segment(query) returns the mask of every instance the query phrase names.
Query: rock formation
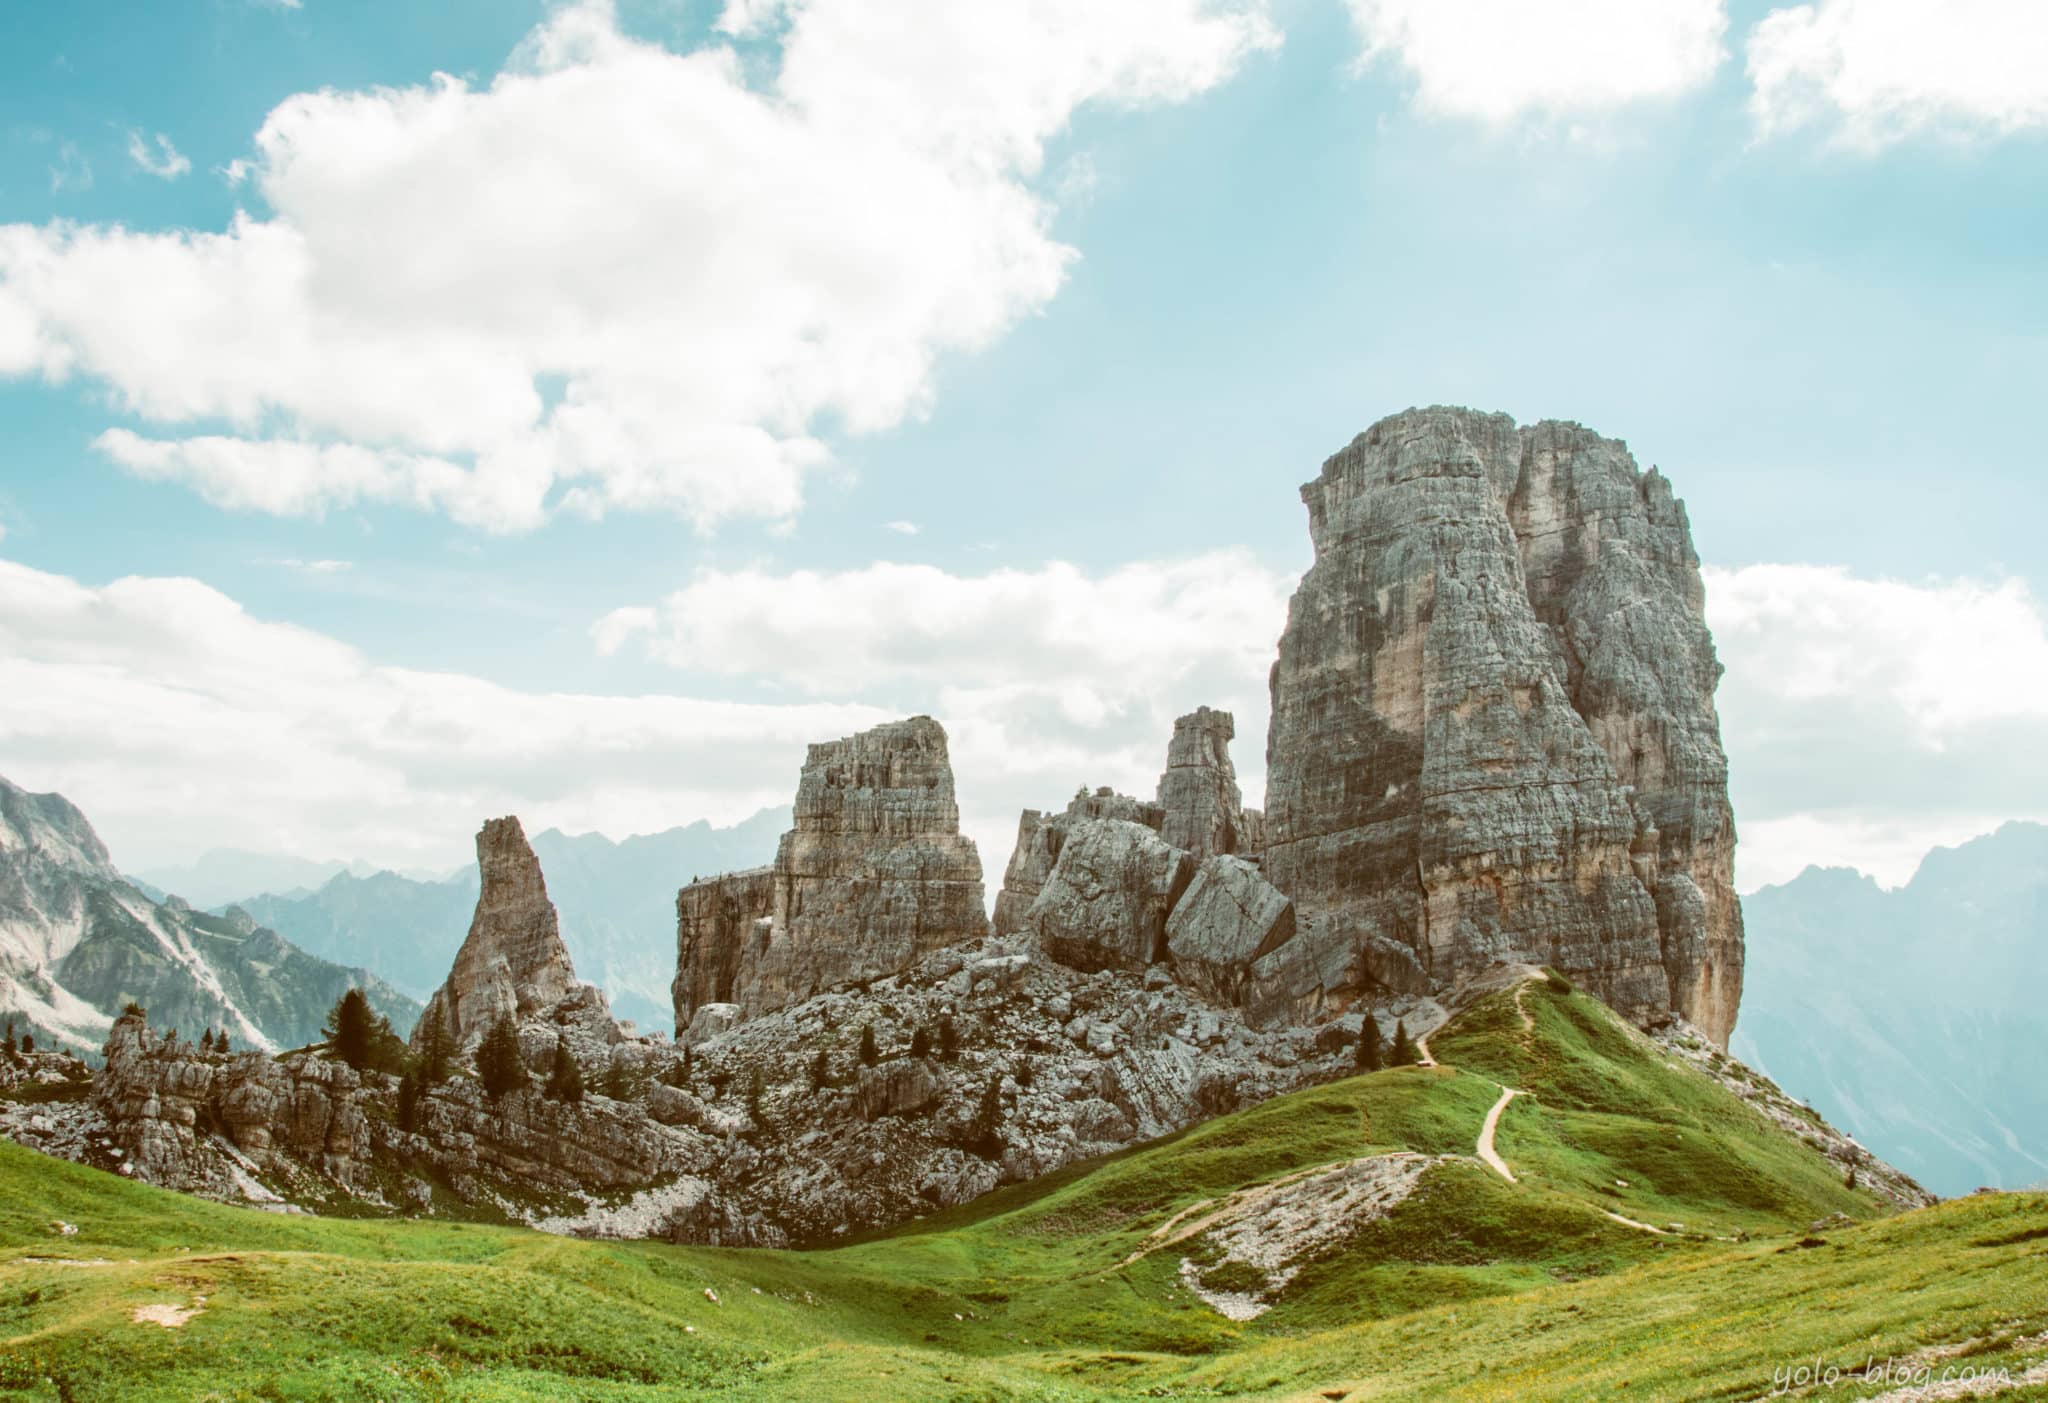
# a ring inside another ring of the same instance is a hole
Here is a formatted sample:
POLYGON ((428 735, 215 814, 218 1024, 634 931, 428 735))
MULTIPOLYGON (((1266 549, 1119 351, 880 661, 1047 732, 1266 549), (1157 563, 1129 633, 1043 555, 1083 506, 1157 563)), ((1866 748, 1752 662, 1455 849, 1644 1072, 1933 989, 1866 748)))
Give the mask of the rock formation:
POLYGON ((1018 835, 995 906, 994 929, 1001 934, 1025 930, 1027 914, 1054 868, 1068 833, 1077 825, 1095 819, 1112 819, 1141 824, 1156 831, 1162 827, 1166 815, 1160 806, 1116 793, 1107 786, 1091 792, 1083 787, 1062 812, 1048 814, 1031 808, 1021 812, 1018 835))
POLYGON ((1399 963, 1401 947, 1441 989, 1500 959, 1526 959, 1559 967, 1641 1022, 1679 1014, 1723 1044, 1734 1020, 1742 969, 1741 915, 1731 884, 1734 834, 1712 696, 1720 672, 1703 618, 1703 588, 1683 509, 1659 472, 1639 473, 1624 445, 1568 423, 1519 428, 1506 416, 1438 408, 1396 414, 1360 435, 1303 488, 1316 559, 1295 595, 1273 673, 1264 870, 1304 916, 1297 947, 1267 969, 1270 996, 1306 1014, 1346 1006, 1379 985, 1369 965, 1399 963))
POLYGON ((1234 735, 1233 715, 1204 706, 1177 719, 1168 752, 1167 766, 1158 784, 1158 802, 1164 814, 1159 833, 1167 843, 1193 854, 1199 860, 1218 854, 1246 852, 1242 803, 1228 747, 1234 735))
POLYGON ((1148 826, 1119 819, 1095 819, 1078 823, 1064 840, 1053 869, 1026 914, 1025 924, 1052 958, 1083 972, 1105 969, 1140 970, 1165 958, 1167 919, 1191 881, 1195 864, 1190 854, 1169 844, 1148 826))
POLYGON ((981 938, 987 931, 981 867, 975 844, 961 834, 945 732, 933 718, 920 716, 810 747, 799 782, 792 829, 783 836, 771 874, 748 873, 692 884, 678 894, 678 973, 674 988, 678 1037, 685 1035, 706 994, 716 993, 751 1018, 822 993, 894 974, 934 950, 981 938))
POLYGON ((539 865, 516 816, 488 820, 476 836, 481 888, 470 928, 444 984, 433 995, 413 1032, 414 1047, 423 1046, 429 1031, 438 1021, 459 1053, 471 1050, 498 1019, 508 1016, 518 1023, 551 1018, 568 1003, 577 1028, 608 1043, 619 1037, 599 994, 578 984, 539 865))

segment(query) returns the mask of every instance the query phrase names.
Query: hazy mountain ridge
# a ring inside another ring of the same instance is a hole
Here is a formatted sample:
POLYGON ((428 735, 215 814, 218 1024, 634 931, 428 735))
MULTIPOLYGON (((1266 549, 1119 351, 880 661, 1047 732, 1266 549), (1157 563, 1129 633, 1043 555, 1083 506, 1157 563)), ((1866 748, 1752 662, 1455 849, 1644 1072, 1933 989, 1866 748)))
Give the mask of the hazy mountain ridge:
POLYGON ((2048 1091, 2038 1079, 2038 1051, 2048 1033, 2048 1014, 2038 998, 2038 968, 2048 933, 2048 826, 2012 822, 1990 836, 1930 854, 1908 886, 1889 891, 1853 871, 1817 868, 1746 898, 1751 968, 1734 1049, 1891 1161, 1944 1194, 1961 1194, 1981 1185, 2011 1188, 2040 1182, 2048 1168, 2048 1091))
POLYGON ((318 1039, 326 1010, 351 986, 365 987, 374 1005, 400 1027, 410 1027, 419 1005, 369 972, 320 960, 243 915, 217 916, 197 912, 176 896, 159 901, 121 877, 86 817, 62 795, 29 793, 0 778, 0 1012, 43 1040, 96 1054, 114 1015, 131 999, 147 1006, 160 1027, 178 1027, 191 1036, 208 1027, 222 1028, 242 1046, 290 1047, 318 1039))
MULTIPOLYGON (((597 833, 571 835, 549 828, 531 839, 561 918, 562 932, 580 975, 604 989, 616 1014, 649 1029, 667 1028, 671 1016, 670 987, 675 971, 676 891, 694 878, 768 862, 792 813, 787 806, 767 809, 731 827, 717 828, 704 821, 616 841, 597 833)), ((236 902, 257 920, 323 958, 365 966, 414 998, 423 999, 441 983, 469 925, 479 888, 473 865, 440 882, 383 871, 363 875, 339 870, 311 893, 247 896, 236 902)))

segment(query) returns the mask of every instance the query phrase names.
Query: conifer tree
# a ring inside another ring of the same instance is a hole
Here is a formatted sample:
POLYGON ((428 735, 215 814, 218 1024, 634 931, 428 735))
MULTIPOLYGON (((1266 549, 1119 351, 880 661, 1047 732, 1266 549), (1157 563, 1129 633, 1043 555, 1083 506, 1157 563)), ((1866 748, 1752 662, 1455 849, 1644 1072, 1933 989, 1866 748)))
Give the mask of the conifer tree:
POLYGON ((993 1073, 990 1077, 979 1100, 973 1122, 973 1150, 985 1158, 994 1159, 1000 1157, 1003 1147, 1000 1131, 1002 1117, 1001 1078, 999 1073, 993 1073))
POLYGON ((478 1074, 487 1094, 494 1099, 528 1086, 528 1076, 525 1069, 517 1030, 509 1014, 501 1015, 486 1033, 477 1050, 478 1074))
POLYGON ((397 1119, 401 1130, 414 1133, 418 1127, 418 1104, 421 1091, 420 1077, 416 1071, 409 1068, 402 1075, 399 1084, 397 1098, 397 1119))
POLYGON ((950 1015, 942 1015, 939 1026, 938 1045, 938 1054, 942 1061, 952 1062, 957 1059, 960 1047, 957 1029, 950 1015))
POLYGON ((1391 1065, 1398 1067, 1414 1065, 1420 1062, 1420 1054, 1405 1028, 1405 1020, 1399 1020, 1397 1025, 1391 1058, 1391 1065))
POLYGON ((549 1098, 571 1104, 580 1104, 584 1095, 584 1086, 581 1068, 564 1038, 558 1036, 553 1062, 544 1094, 549 1098))
POLYGON ((750 1117, 756 1126, 766 1126, 766 1118, 763 1101, 765 1087, 762 1069, 757 1064, 751 1071, 747 1101, 750 1117))
POLYGON ((422 1039, 418 1060, 418 1070, 421 1081, 429 1085, 438 1084, 447 1080, 451 1072, 454 1052, 454 1048, 443 1016, 436 1012, 422 1039))
POLYGON ((862 1063, 867 1066, 873 1067, 878 1060, 879 1054, 872 1025, 868 1024, 863 1026, 859 1050, 859 1056, 862 1063))
POLYGON ((919 1027, 914 1031, 910 1048, 910 1056, 915 1059, 921 1059, 928 1058, 931 1053, 931 1039, 924 1027, 919 1027))
POLYGON ((690 1089, 693 1084, 693 1058, 691 1046, 685 1045, 683 1049, 680 1067, 681 1085, 683 1089, 690 1089))
POLYGON ((322 1030, 333 1053, 353 1069, 361 1071, 371 1066, 376 1050, 378 1019, 361 988, 352 987, 346 991, 331 1009, 322 1030))
POLYGON ((1359 1070, 1368 1072, 1379 1071, 1385 1064, 1381 1035, 1375 1018, 1368 1013, 1364 1018, 1356 1050, 1356 1065, 1359 1070))
POLYGON ((810 1075, 810 1083, 814 1091, 826 1089, 831 1082, 829 1058, 827 1052, 821 1048, 813 1059, 810 1075))

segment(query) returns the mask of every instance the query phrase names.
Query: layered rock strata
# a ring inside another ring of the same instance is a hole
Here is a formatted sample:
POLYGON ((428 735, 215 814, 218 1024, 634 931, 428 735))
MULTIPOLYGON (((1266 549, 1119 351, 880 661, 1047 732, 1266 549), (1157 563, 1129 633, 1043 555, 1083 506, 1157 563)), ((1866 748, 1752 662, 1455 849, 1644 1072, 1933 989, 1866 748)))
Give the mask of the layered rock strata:
POLYGON ((1264 870, 1304 917, 1274 996, 1309 1014, 1345 1007, 1375 987, 1369 966, 1398 964, 1402 948, 1439 989, 1500 960, 1534 960, 1568 972, 1630 1017, 1650 1024, 1677 1013, 1725 1044, 1740 992, 1743 933, 1731 879, 1734 833, 1712 696, 1720 672, 1704 620, 1703 587, 1683 508, 1659 472, 1640 473, 1623 445, 1568 423, 1519 428, 1506 416, 1438 408, 1396 414, 1360 435, 1303 488, 1316 558, 1294 597, 1272 677, 1264 870))
POLYGON ((922 715, 810 748, 799 782, 793 826, 783 837, 764 891, 759 873, 691 885, 678 896, 678 973, 675 986, 677 1035, 686 1034, 698 1009, 708 1002, 732 1003, 744 1018, 757 1016, 836 988, 868 982, 900 971, 928 952, 984 937, 987 929, 981 866, 974 842, 961 834, 945 731, 934 719, 922 715))

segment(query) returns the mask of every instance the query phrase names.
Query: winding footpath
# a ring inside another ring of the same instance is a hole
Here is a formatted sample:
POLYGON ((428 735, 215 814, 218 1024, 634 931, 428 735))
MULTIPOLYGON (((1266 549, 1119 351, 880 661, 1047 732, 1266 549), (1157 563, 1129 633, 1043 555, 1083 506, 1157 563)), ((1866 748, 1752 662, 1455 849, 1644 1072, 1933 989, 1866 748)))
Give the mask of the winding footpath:
POLYGON ((1503 1086, 1501 1096, 1488 1113, 1478 1136, 1476 1151, 1479 1158, 1509 1183, 1518 1183, 1516 1177, 1495 1149, 1494 1139, 1499 1119, 1506 1108, 1515 1097, 1522 1094, 1518 1089, 1503 1086))

